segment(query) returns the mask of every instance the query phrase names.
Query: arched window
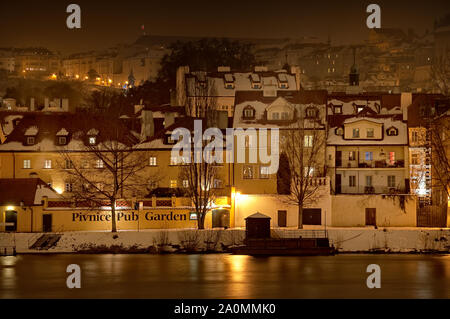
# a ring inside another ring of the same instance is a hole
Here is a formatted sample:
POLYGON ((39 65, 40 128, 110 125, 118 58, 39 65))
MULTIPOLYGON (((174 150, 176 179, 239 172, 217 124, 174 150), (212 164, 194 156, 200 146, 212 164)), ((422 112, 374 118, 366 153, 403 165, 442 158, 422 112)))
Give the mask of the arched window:
POLYGON ((335 129, 335 134, 339 136, 342 136, 344 133, 344 131, 342 127, 339 127, 335 129))
POLYGON ((397 136, 398 134, 398 129, 394 127, 391 127, 387 129, 386 132, 388 136, 397 136))
POLYGON ((246 106, 243 110, 243 118, 246 119, 254 119, 255 117, 255 110, 254 108, 250 106, 246 106))

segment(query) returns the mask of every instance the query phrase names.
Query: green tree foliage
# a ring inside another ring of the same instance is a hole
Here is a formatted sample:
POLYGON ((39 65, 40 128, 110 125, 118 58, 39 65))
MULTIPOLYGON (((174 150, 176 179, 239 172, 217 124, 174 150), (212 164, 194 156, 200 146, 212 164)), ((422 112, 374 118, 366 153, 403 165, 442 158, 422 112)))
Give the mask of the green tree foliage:
POLYGON ((169 88, 175 88, 176 82, 176 72, 179 66, 188 65, 193 70, 197 70, 212 71, 216 70, 217 66, 229 66, 234 69, 239 69, 244 70, 250 68, 256 64, 256 60, 251 50, 251 45, 237 41, 233 41, 228 39, 219 39, 213 38, 211 39, 202 39, 197 41, 179 42, 174 43, 170 46, 171 52, 163 57, 160 70, 158 76, 158 81, 161 81, 169 86, 169 88))

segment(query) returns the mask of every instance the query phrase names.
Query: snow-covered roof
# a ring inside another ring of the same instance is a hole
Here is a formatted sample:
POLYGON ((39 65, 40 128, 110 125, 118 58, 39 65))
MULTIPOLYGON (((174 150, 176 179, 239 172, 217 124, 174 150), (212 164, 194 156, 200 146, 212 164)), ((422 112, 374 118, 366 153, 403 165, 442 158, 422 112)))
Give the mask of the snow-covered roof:
POLYGON ((33 136, 37 135, 39 131, 38 127, 34 126, 30 126, 32 127, 27 128, 24 134, 26 136, 33 136))
POLYGON ((57 133, 56 135, 59 136, 67 136, 69 133, 65 128, 61 128, 57 133))

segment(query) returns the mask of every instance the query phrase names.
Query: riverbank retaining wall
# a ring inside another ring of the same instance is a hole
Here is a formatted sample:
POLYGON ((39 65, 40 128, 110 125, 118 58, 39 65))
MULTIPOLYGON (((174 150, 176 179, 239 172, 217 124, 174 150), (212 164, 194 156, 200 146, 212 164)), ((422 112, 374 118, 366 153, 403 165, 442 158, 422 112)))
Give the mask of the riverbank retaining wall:
MULTIPOLYGON (((151 230, 139 232, 131 231, 123 231, 114 234, 110 232, 69 232, 63 233, 61 238, 56 245, 48 250, 33 250, 28 247, 37 237, 36 233, 0 233, 0 246, 15 245, 17 253, 96 253, 118 252, 128 253, 187 252, 203 252, 208 251, 225 252, 229 247, 242 244, 245 234, 245 229, 209 230, 179 229, 172 230, 151 230)), ((450 252, 450 229, 412 228, 381 228, 377 229, 363 228, 333 228, 328 230, 328 235, 331 243, 336 247, 339 252, 372 252, 403 253, 450 252)), ((273 237, 282 237, 286 235, 286 229, 272 229, 273 237)), ((300 234, 301 230, 289 229, 288 233, 291 238, 300 234)))

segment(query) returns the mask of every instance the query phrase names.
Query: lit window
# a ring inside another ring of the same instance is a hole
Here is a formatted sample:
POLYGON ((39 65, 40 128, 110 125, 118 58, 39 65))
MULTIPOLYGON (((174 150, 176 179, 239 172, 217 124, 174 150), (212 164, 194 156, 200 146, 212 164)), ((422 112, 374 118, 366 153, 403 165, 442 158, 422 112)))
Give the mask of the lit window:
POLYGON ((342 106, 335 106, 334 109, 334 113, 337 114, 341 114, 342 112, 342 106))
POLYGON ((267 166, 261 166, 260 169, 260 177, 261 179, 265 179, 269 178, 269 167, 267 166))
POLYGON ((218 179, 214 179, 213 186, 213 188, 222 188, 222 180, 218 179))
POLYGON ((189 219, 192 220, 197 220, 197 213, 195 212, 190 212, 190 214, 189 219))
POLYGON ((102 160, 98 159, 97 161, 96 159, 96 165, 95 167, 100 169, 103 168, 104 168, 104 162, 102 160))
POLYGON ((44 168, 47 169, 51 169, 52 167, 52 161, 50 160, 45 160, 44 163, 44 168))
POLYGON ((373 138, 374 136, 374 129, 372 128, 367 128, 367 133, 366 131, 367 135, 367 138, 373 138))
POLYGON ((89 138, 89 144, 91 145, 95 145, 96 143, 96 137, 92 136, 90 137, 89 138))
POLYGON ((411 161, 412 165, 419 165, 419 155, 417 154, 412 154, 411 157, 411 161))
POLYGON ((368 161, 372 161, 373 159, 373 152, 365 152, 365 160, 368 161))
POLYGON ((23 163, 23 168, 26 169, 30 169, 31 167, 31 160, 24 160, 23 163))
POLYGON ((344 133, 344 131, 342 127, 338 127, 340 128, 337 128, 335 132, 337 134, 335 135, 342 136, 344 133))
POLYGON ((253 179, 254 177, 253 167, 247 165, 243 167, 243 178, 246 179, 253 179))
POLYGON ((183 186, 184 188, 188 188, 189 186, 189 181, 187 180, 183 180, 183 186))
POLYGON ((149 165, 151 166, 155 166, 157 165, 157 161, 156 157, 149 157, 149 165))
POLYGON ((389 161, 390 165, 394 165, 395 163, 395 152, 389 152, 389 161))
POLYGON ((249 119, 254 118, 255 116, 255 111, 251 106, 250 108, 249 106, 245 108, 243 112, 243 117, 249 119))
POLYGON ((360 136, 359 132, 359 128, 354 128, 353 131, 353 138, 359 138, 360 136))
POLYGON ((314 173, 314 168, 312 167, 304 167, 304 171, 305 177, 313 177, 314 173))
POLYGON ((305 135, 304 138, 304 146, 307 147, 312 147, 313 145, 313 136, 311 135, 305 135))
POLYGON ((177 188, 177 180, 170 180, 170 188, 177 188))
POLYGON ((349 154, 349 161, 353 161, 356 160, 356 152, 354 151, 350 151, 349 154))
POLYGON ((178 163, 178 157, 176 156, 171 156, 170 159, 170 165, 177 165, 178 163))

